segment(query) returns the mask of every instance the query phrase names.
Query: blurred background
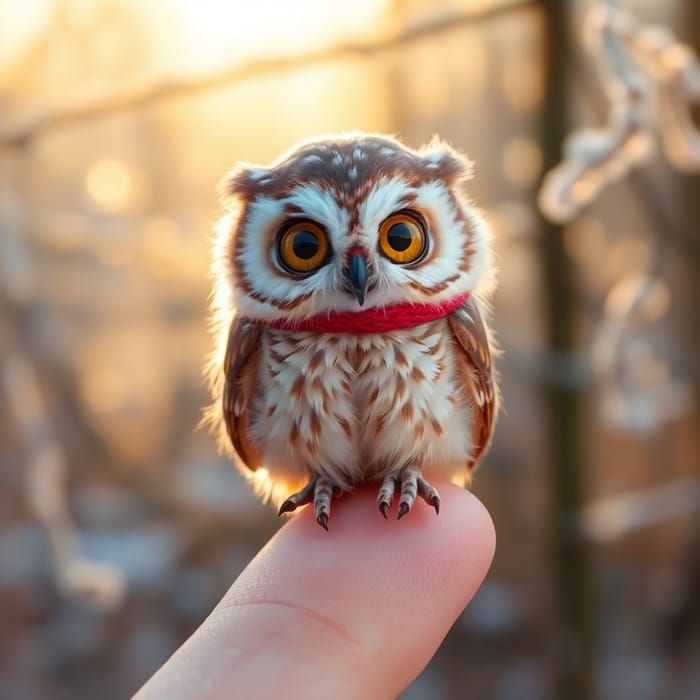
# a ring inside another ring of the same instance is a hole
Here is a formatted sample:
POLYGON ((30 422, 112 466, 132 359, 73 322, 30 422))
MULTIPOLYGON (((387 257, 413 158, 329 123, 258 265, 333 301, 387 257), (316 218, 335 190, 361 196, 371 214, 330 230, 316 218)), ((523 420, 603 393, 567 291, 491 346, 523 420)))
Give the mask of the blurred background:
POLYGON ((689 0, 576 1, 472 0, 239 1, 187 0, 0 0, 0 663, 0 698, 128 698, 189 635, 279 524, 271 507, 262 506, 198 424, 207 396, 201 370, 209 345, 207 327, 209 239, 217 214, 216 183, 236 160, 267 162, 303 136, 354 129, 394 133, 416 148, 437 132, 477 161, 470 193, 492 223, 500 269, 493 321, 505 353, 499 363, 505 407, 492 449, 473 486, 497 523, 498 551, 488 579, 428 667, 401 699, 688 699, 700 697, 700 387, 700 294, 700 139, 692 123, 692 102, 700 100, 700 70, 689 48, 700 41, 700 3, 689 0), (571 132, 579 132, 564 157, 561 145, 571 132))

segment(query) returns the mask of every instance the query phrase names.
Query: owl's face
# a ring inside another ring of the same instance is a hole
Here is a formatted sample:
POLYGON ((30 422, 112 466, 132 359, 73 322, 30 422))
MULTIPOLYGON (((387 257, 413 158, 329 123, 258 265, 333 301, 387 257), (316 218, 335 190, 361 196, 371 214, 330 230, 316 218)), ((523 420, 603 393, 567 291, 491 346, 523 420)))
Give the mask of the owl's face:
POLYGON ((410 150, 392 138, 362 134, 319 139, 300 145, 268 167, 243 166, 228 176, 223 185, 227 212, 220 224, 218 249, 220 292, 230 298, 238 313, 254 319, 301 319, 329 311, 354 311, 404 302, 438 303, 474 289, 490 266, 488 230, 477 211, 465 200, 460 190, 470 173, 470 165, 463 157, 438 140, 419 151, 410 150))

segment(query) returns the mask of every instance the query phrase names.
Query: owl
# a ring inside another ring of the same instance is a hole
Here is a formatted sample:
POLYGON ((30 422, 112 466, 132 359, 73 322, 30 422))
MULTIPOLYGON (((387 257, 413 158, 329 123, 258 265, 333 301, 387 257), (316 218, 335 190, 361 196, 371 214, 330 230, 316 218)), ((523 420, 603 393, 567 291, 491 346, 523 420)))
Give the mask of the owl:
POLYGON ((318 523, 327 530, 333 498, 369 482, 378 484, 377 506, 386 519, 394 498, 398 498, 398 519, 409 513, 418 496, 439 513, 440 496, 428 477, 446 478, 465 485, 490 443, 498 406, 498 394, 491 360, 493 345, 485 318, 485 296, 490 286, 492 267, 488 226, 461 190, 472 169, 464 157, 437 138, 421 150, 413 150, 386 136, 354 133, 305 141, 267 167, 243 165, 233 170, 222 183, 223 217, 219 223, 214 256, 213 327, 218 341, 210 364, 214 402, 211 413, 239 465, 264 495, 277 501, 280 515, 311 503, 318 523))

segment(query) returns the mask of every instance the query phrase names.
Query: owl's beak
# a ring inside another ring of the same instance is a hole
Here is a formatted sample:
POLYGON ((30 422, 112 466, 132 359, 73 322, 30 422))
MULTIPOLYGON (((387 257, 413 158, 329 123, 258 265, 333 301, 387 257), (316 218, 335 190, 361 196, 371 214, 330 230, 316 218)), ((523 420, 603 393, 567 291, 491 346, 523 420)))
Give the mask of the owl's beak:
POLYGON ((368 278, 366 257, 363 252, 359 252, 351 251, 348 266, 345 271, 346 278, 352 291, 360 306, 364 304, 368 278))

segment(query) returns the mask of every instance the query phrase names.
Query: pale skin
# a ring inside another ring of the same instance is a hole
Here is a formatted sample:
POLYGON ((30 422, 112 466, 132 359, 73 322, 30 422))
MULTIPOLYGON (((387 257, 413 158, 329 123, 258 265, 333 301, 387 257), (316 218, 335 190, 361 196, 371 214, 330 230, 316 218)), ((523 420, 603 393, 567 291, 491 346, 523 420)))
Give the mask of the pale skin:
POLYGON ((376 509, 376 488, 363 488, 336 501, 329 533, 319 528, 309 507, 303 509, 278 531, 240 575, 205 622, 135 696, 139 700, 162 698, 169 700, 231 698, 254 698, 261 700, 287 698, 354 700, 358 698, 389 700, 406 688, 428 663, 448 631, 480 586, 492 561, 496 542, 493 524, 484 506, 472 494, 449 483, 435 482, 441 493, 441 515, 422 502, 399 522, 392 518, 386 521, 376 509))

